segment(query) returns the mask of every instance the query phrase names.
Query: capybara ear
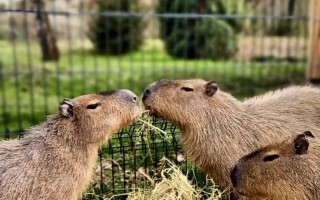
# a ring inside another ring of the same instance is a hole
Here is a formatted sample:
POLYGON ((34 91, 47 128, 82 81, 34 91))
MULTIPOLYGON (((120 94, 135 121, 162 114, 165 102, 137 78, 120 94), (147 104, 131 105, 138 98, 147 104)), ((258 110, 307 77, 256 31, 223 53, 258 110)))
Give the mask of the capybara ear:
POLYGON ((218 86, 216 82, 215 81, 211 81, 207 83, 206 82, 205 89, 205 94, 210 97, 212 97, 216 92, 218 88, 218 86))
POLYGON ((59 108, 60 112, 61 115, 65 117, 72 118, 73 116, 73 104, 70 99, 63 99, 63 100, 60 104, 59 108))
POLYGON ((304 134, 304 135, 312 138, 316 138, 315 137, 310 131, 306 131, 302 133, 304 134))
POLYGON ((294 143, 295 153, 300 155, 305 154, 307 153, 309 145, 309 141, 306 138, 306 136, 314 138, 313 134, 309 131, 305 131, 304 133, 300 134, 294 139, 294 143))

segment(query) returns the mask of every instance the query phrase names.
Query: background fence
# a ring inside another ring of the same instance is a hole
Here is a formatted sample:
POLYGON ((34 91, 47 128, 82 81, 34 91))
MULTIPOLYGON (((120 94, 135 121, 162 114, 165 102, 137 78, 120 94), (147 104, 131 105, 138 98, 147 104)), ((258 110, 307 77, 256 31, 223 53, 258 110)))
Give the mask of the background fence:
MULTIPOLYGON (((319 23, 319 18, 308 16, 310 0, 267 0, 263 1, 253 0, 158 0, 121 0, 115 1, 91 0, 53 0, 49 1, 39 0, 0 0, 0 69, 1 105, 0 130, 1 138, 15 138, 27 128, 44 120, 46 115, 57 112, 58 104, 63 97, 71 97, 103 90, 127 88, 140 95, 145 86, 154 81, 161 79, 201 78, 218 82, 221 88, 240 98, 262 93, 267 90, 281 87, 285 85, 305 83, 309 30, 308 25, 310 20, 319 23)), ((147 187, 148 183, 140 172, 144 172, 156 178, 161 167, 160 160, 163 156, 171 158, 186 171, 191 167, 182 157, 183 153, 180 148, 178 131, 174 125, 161 121, 153 121, 157 126, 168 132, 169 137, 165 139, 158 134, 146 132, 144 127, 137 125, 121 131, 107 144, 100 150, 100 161, 96 173, 95 183, 90 191, 101 196, 108 196, 129 191, 133 187, 147 187)), ((89 194, 85 198, 97 198, 97 195, 89 194)), ((200 177, 202 173, 195 173, 200 177)))

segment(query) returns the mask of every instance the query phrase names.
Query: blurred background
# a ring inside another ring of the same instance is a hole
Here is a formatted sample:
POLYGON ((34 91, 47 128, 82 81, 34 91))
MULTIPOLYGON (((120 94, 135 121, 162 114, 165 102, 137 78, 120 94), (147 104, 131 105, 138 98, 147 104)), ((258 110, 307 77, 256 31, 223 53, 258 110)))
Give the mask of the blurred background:
MULTIPOLYGON (((304 84, 308 82, 317 82, 320 77, 320 2, 315 0, 130 0, 0 0, 0 134, 2 139, 16 138, 31 126, 45 120, 45 116, 57 112, 59 103, 62 98, 69 98, 88 93, 123 88, 129 89, 140 95, 147 84, 160 79, 176 79, 199 78, 216 81, 222 89, 231 93, 240 99, 263 93, 268 90, 282 87, 292 84, 304 84)), ((142 167, 144 171, 155 174, 160 159, 164 154, 177 162, 183 152, 180 147, 178 130, 172 125, 166 122, 153 120, 156 125, 169 133, 171 142, 151 133, 147 138, 136 133, 146 131, 137 125, 121 131, 101 150, 99 169, 97 169, 97 181, 92 193, 97 193, 101 196, 124 192, 138 182, 139 176, 136 172, 142 167)), ((83 198, 98 198, 91 195, 83 198)))

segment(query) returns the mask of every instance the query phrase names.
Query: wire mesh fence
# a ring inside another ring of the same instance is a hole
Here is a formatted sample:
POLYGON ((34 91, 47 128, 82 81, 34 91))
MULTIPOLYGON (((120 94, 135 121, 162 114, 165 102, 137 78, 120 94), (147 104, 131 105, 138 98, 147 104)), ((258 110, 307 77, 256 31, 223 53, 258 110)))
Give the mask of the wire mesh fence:
POLYGON ((120 131, 105 145, 101 149, 99 153, 99 165, 96 170, 96 180, 87 194, 83 199, 93 199, 99 197, 109 197, 112 195, 119 195, 120 198, 125 198, 127 193, 131 192, 133 188, 150 188, 152 183, 147 177, 148 176, 155 181, 160 180, 161 169, 166 165, 160 160, 164 157, 174 161, 178 165, 183 167, 185 172, 192 166, 187 163, 183 164, 186 159, 182 156, 181 147, 179 143, 179 131, 176 126, 167 122, 153 118, 152 124, 167 132, 165 135, 147 127, 138 122, 134 125, 126 129, 120 131))
MULTIPOLYGON (((304 83, 308 36, 308 21, 312 19, 308 16, 309 0, 300 1, 290 0, 268 0, 264 1, 252 0, 230 0, 222 1, 206 0, 188 1, 150 0, 122 1, 54 0, 50 1, 36 0, 10 0, 0 2, 0 62, 1 110, 0 124, 1 138, 11 139, 22 135, 25 129, 44 120, 46 115, 55 113, 60 99, 99 91, 126 88, 140 95, 148 83, 161 79, 201 78, 218 82, 219 86, 240 98, 262 93, 267 90, 294 83, 304 83)), ((134 185, 143 187, 149 182, 139 175, 139 169, 156 176, 161 167, 160 158, 165 156, 177 161, 177 156, 183 153, 179 143, 179 132, 174 125, 161 121, 153 121, 157 126, 168 132, 168 140, 154 133, 147 134, 136 125, 121 131, 101 149, 99 166, 96 173, 96 187, 91 188, 98 194, 117 194, 129 191, 134 185)), ((91 193, 85 198, 96 198, 91 193)), ((185 169, 190 167, 183 161, 185 169)))

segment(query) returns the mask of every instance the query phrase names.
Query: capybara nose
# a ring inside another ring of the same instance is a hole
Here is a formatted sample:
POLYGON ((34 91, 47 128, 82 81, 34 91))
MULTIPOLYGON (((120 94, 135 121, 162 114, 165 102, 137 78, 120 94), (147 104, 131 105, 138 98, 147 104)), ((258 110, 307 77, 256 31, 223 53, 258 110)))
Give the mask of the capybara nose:
POLYGON ((146 88, 143 94, 142 100, 143 102, 149 97, 151 93, 150 89, 147 88, 147 90, 146 88))
POLYGON ((231 178, 231 181, 234 187, 236 187, 237 183, 236 172, 237 174, 238 168, 236 164, 235 167, 234 165, 231 171, 231 176, 230 174, 231 178))
POLYGON ((122 97, 122 98, 126 99, 126 100, 134 103, 138 103, 138 98, 136 94, 131 91, 126 89, 123 89, 118 91, 119 93, 122 97))

